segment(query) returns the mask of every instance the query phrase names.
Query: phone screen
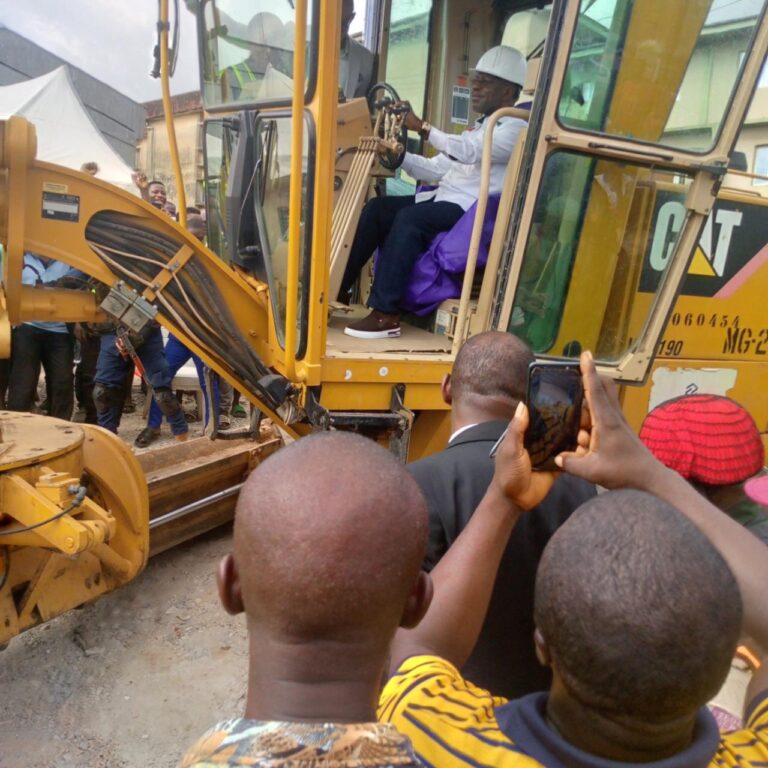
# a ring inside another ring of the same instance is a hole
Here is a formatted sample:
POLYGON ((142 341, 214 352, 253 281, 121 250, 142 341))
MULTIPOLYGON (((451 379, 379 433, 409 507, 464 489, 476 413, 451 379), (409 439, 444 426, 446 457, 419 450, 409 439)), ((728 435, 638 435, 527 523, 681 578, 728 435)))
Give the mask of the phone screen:
POLYGON ((529 411, 529 423, 524 442, 534 469, 544 470, 555 469, 554 458, 561 452, 574 450, 577 445, 583 395, 583 385, 580 371, 577 365, 565 363, 532 363, 529 368, 527 404, 529 411))

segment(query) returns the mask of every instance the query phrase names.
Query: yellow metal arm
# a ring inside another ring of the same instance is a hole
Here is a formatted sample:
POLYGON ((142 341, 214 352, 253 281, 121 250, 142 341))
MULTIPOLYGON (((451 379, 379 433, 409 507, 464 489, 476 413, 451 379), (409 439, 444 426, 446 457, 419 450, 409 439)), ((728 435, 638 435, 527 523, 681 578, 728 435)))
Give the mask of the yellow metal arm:
POLYGON ((90 292, 69 289, 45 288, 21 285, 19 289, 21 300, 18 318, 19 322, 34 321, 89 322, 103 322, 109 318, 99 308, 94 294, 90 292))
MULTIPOLYGON (((155 318, 266 414, 282 424, 277 412, 281 400, 263 382, 277 370, 261 361, 280 361, 285 356, 274 334, 270 311, 254 286, 163 213, 133 195, 79 172, 36 161, 34 129, 23 119, 14 117, 0 125, 0 239, 6 246, 3 280, 7 298, 6 335, 9 325, 32 319, 44 320, 89 321, 99 319, 92 293, 22 287, 21 280, 24 252, 33 252, 68 264, 110 287, 121 285, 142 305, 146 321, 155 318)), ((287 381, 284 390, 292 390, 287 381)))
POLYGON ((84 498, 81 508, 60 516, 67 507, 72 494, 66 494, 66 487, 78 483, 78 479, 61 473, 50 476, 43 475, 34 486, 16 474, 5 474, 0 477, 0 494, 5 509, 13 510, 13 516, 19 523, 19 533, 14 533, 14 526, 3 530, 2 544, 10 546, 47 546, 69 555, 77 554, 109 540, 115 529, 115 521, 107 512, 99 514, 97 506, 90 500, 84 498), (82 513, 86 508, 95 520, 77 520, 73 515, 82 513))
POLYGON ((136 458, 118 437, 96 427, 78 425, 32 414, 0 412, 0 625, 0 646, 19 632, 127 583, 139 573, 148 557, 149 502, 146 482, 136 458))

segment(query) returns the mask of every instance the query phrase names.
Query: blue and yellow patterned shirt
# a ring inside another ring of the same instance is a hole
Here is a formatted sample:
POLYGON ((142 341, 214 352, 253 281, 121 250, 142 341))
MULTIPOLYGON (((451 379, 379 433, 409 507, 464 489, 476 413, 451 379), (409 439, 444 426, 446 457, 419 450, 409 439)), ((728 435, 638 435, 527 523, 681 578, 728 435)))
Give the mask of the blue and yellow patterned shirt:
MULTIPOLYGON (((381 721, 395 725, 400 732, 410 738, 418 758, 427 766, 471 766, 479 768, 619 768, 629 765, 599 758, 577 749, 550 728, 545 719, 546 693, 535 694, 511 701, 492 695, 466 681, 455 667, 443 659, 432 656, 416 656, 406 660, 386 685, 380 699, 379 717, 381 721)), ((752 768, 768 766, 768 692, 753 703, 745 729, 721 735, 709 710, 702 709, 697 719, 693 742, 686 750, 661 762, 646 764, 666 768, 752 768)))

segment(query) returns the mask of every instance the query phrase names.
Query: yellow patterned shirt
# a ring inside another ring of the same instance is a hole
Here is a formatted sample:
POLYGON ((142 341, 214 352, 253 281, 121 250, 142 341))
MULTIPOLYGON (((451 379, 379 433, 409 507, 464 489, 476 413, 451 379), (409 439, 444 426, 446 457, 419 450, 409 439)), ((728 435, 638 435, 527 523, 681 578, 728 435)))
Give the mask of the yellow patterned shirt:
MULTIPOLYGON (((455 667, 443 659, 432 656, 416 656, 406 660, 386 685, 380 699, 379 720, 396 726, 399 731, 410 738, 418 758, 427 766, 489 768, 561 768, 639 768, 638 764, 619 763, 596 757, 575 748, 549 727, 545 719, 546 693, 535 694, 511 701, 490 694, 466 681, 455 667)), ((645 764, 666 768, 755 768, 768 766, 768 691, 753 703, 744 730, 720 735, 713 717, 704 707, 698 715, 693 742, 686 750, 664 761, 645 764)))
POLYGON ((394 727, 377 723, 335 724, 246 720, 238 718, 220 723, 207 732, 187 753, 178 768, 220 768, 224 766, 255 766, 259 768, 310 768, 386 768, 398 766, 417 768, 419 764, 407 739, 398 733, 394 727))

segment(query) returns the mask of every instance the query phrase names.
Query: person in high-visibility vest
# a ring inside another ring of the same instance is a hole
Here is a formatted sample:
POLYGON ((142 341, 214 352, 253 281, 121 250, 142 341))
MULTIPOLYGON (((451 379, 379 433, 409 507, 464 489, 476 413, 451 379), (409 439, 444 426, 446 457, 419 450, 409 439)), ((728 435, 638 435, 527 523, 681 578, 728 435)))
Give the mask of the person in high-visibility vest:
MULTIPOLYGON (((285 33, 283 22, 275 14, 268 12, 261 12, 254 15, 247 27, 247 39, 250 43, 248 58, 224 69, 223 76, 228 88, 229 100, 243 100, 243 95, 262 81, 270 65, 279 69, 285 69, 285 64, 280 57, 280 51, 275 44, 282 43, 285 33)), ((253 96, 257 91, 253 90, 253 96)))

